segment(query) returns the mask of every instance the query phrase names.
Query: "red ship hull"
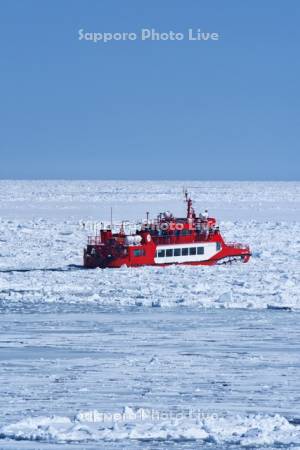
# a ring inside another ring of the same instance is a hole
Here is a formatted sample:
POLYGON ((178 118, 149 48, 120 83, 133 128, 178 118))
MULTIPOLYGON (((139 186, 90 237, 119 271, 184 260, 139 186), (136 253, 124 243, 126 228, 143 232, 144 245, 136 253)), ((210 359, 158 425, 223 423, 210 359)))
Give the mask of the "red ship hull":
POLYGON ((84 266, 87 268, 116 268, 125 267, 156 266, 183 265, 202 265, 209 266, 219 264, 226 264, 238 261, 245 263, 249 261, 251 254, 250 250, 247 248, 234 248, 225 246, 223 249, 214 256, 206 260, 190 261, 174 261, 170 262, 166 259, 160 262, 155 262, 155 259, 147 256, 142 258, 127 256, 129 257, 102 258, 89 254, 87 248, 84 253, 84 266))

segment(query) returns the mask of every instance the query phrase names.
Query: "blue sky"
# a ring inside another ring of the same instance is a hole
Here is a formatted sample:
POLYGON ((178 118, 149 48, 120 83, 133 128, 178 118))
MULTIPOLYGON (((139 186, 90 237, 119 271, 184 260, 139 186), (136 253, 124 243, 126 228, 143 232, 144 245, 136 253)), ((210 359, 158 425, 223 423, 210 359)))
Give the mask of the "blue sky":
POLYGON ((48 179, 197 179, 248 180, 299 180, 300 154, 300 85, 299 31, 300 1, 222 0, 209 1, 197 0, 154 0, 147 2, 139 0, 80 0, 2 0, 0 17, 1 49, 0 74, 1 78, 0 127, 0 178, 48 179), (162 32, 174 31, 187 33, 188 28, 220 33, 220 40, 207 42, 175 41, 125 41, 96 44, 78 40, 78 30, 97 32, 139 32, 143 28, 154 28, 162 32))

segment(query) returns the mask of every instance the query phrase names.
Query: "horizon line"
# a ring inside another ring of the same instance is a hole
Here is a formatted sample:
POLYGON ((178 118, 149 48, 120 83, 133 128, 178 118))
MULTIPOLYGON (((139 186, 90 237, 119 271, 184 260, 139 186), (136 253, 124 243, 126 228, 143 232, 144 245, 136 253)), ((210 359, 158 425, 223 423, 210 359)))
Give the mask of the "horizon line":
POLYGON ((112 181, 145 182, 149 182, 153 181, 160 182, 263 182, 267 183, 282 182, 290 183, 296 182, 300 182, 300 179, 292 179, 288 180, 284 179, 198 179, 194 178, 190 179, 186 178, 182 179, 170 178, 143 178, 139 179, 127 178, 0 178, 0 182, 5 181, 63 181, 97 181, 112 181))

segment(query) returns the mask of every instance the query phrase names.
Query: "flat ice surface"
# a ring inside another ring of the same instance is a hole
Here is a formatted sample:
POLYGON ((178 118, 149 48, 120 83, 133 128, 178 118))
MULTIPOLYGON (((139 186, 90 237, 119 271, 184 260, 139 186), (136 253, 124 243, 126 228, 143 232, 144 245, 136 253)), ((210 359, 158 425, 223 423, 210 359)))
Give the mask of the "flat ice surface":
POLYGON ((300 446, 300 355, 299 348, 300 326, 300 183, 181 182, 55 181, 17 182, 0 180, 0 448, 87 449, 162 448, 203 449, 252 447, 267 448, 300 446), (147 210, 153 215, 167 209, 182 216, 185 212, 182 200, 182 186, 188 186, 198 211, 209 208, 210 214, 218 218, 225 240, 249 243, 254 255, 248 264, 214 267, 123 268, 119 270, 82 270, 82 251, 88 234, 100 221, 109 221, 112 204, 114 221, 143 219, 147 210))

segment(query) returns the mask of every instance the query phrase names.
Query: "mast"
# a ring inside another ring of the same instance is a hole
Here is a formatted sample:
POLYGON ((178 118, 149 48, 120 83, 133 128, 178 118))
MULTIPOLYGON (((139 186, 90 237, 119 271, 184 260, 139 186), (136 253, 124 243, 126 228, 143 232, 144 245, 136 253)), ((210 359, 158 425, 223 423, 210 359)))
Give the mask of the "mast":
POLYGON ((187 219, 193 219, 195 217, 195 213, 193 208, 192 205, 192 201, 188 194, 188 192, 186 189, 184 193, 185 196, 185 200, 187 204, 187 219))

